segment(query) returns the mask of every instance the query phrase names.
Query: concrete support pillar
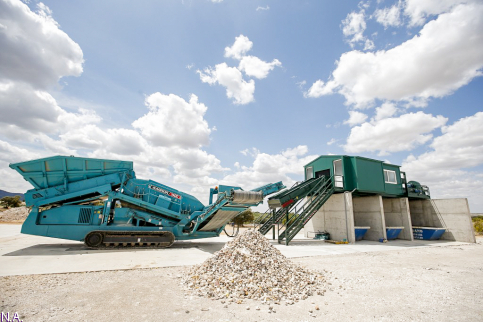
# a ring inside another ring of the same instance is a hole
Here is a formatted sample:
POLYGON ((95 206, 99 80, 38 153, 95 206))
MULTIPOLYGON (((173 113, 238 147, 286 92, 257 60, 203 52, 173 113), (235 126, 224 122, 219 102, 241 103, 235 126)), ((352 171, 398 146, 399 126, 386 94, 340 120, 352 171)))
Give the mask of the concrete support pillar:
POLYGON ((353 199, 354 223, 356 227, 365 226, 369 226, 370 228, 363 237, 363 239, 377 241, 382 238, 387 240, 386 227, 384 217, 384 210, 382 197, 378 195, 379 196, 358 197, 353 199))
POLYGON ((413 235, 412 228, 408 198, 383 198, 383 206, 385 222, 386 227, 404 227, 397 239, 401 239, 413 241, 413 235))
POLYGON ((314 237, 314 232, 321 231, 325 231, 329 232, 332 240, 342 240, 346 239, 349 243, 355 243, 354 222, 354 218, 351 193, 347 193, 332 195, 305 226, 304 229, 304 235, 307 237, 314 237))

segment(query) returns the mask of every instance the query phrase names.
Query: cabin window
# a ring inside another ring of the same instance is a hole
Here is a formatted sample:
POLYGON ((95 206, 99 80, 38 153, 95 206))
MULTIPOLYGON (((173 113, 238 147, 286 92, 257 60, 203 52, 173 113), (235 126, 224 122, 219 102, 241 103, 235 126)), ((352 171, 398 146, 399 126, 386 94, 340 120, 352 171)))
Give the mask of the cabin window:
POLYGON ((386 183, 395 184, 397 184, 396 176, 396 172, 391 170, 384 170, 384 178, 386 183))
POLYGON ((308 180, 312 178, 313 178, 313 167, 307 167, 306 170, 306 180, 308 180))

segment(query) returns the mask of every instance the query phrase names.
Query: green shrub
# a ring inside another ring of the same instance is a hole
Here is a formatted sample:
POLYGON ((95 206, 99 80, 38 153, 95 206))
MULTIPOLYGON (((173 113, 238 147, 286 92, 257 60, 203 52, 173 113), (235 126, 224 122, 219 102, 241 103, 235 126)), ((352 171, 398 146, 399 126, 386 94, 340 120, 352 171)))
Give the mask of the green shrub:
POLYGON ((254 218, 254 215, 251 209, 247 209, 238 215, 234 220, 235 224, 240 225, 238 226, 243 226, 243 224, 253 222, 254 218))
POLYGON ((483 233, 483 216, 472 217, 475 232, 480 234, 483 233))
POLYGON ((22 198, 18 195, 13 197, 11 196, 7 196, 0 199, 0 205, 8 209, 9 208, 13 208, 20 207, 22 202, 20 198, 22 198))

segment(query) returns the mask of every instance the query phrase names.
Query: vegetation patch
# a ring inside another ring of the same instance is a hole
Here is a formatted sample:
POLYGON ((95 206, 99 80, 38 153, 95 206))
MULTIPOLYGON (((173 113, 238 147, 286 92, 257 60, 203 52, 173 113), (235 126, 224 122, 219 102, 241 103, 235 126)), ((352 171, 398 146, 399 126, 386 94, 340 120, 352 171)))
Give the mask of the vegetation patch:
POLYGON ((473 217, 472 219, 475 232, 475 233, 479 234, 483 234, 483 216, 475 216, 477 217, 473 217))

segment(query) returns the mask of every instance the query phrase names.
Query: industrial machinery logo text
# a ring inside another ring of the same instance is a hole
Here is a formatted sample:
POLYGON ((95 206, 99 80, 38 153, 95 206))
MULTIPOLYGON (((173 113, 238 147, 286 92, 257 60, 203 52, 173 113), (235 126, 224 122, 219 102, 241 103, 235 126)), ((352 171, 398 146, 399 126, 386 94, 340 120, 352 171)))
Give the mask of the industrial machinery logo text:
POLYGON ((159 187, 153 185, 149 185, 150 190, 151 189, 165 194, 178 199, 181 199, 181 196, 165 190, 159 187))

